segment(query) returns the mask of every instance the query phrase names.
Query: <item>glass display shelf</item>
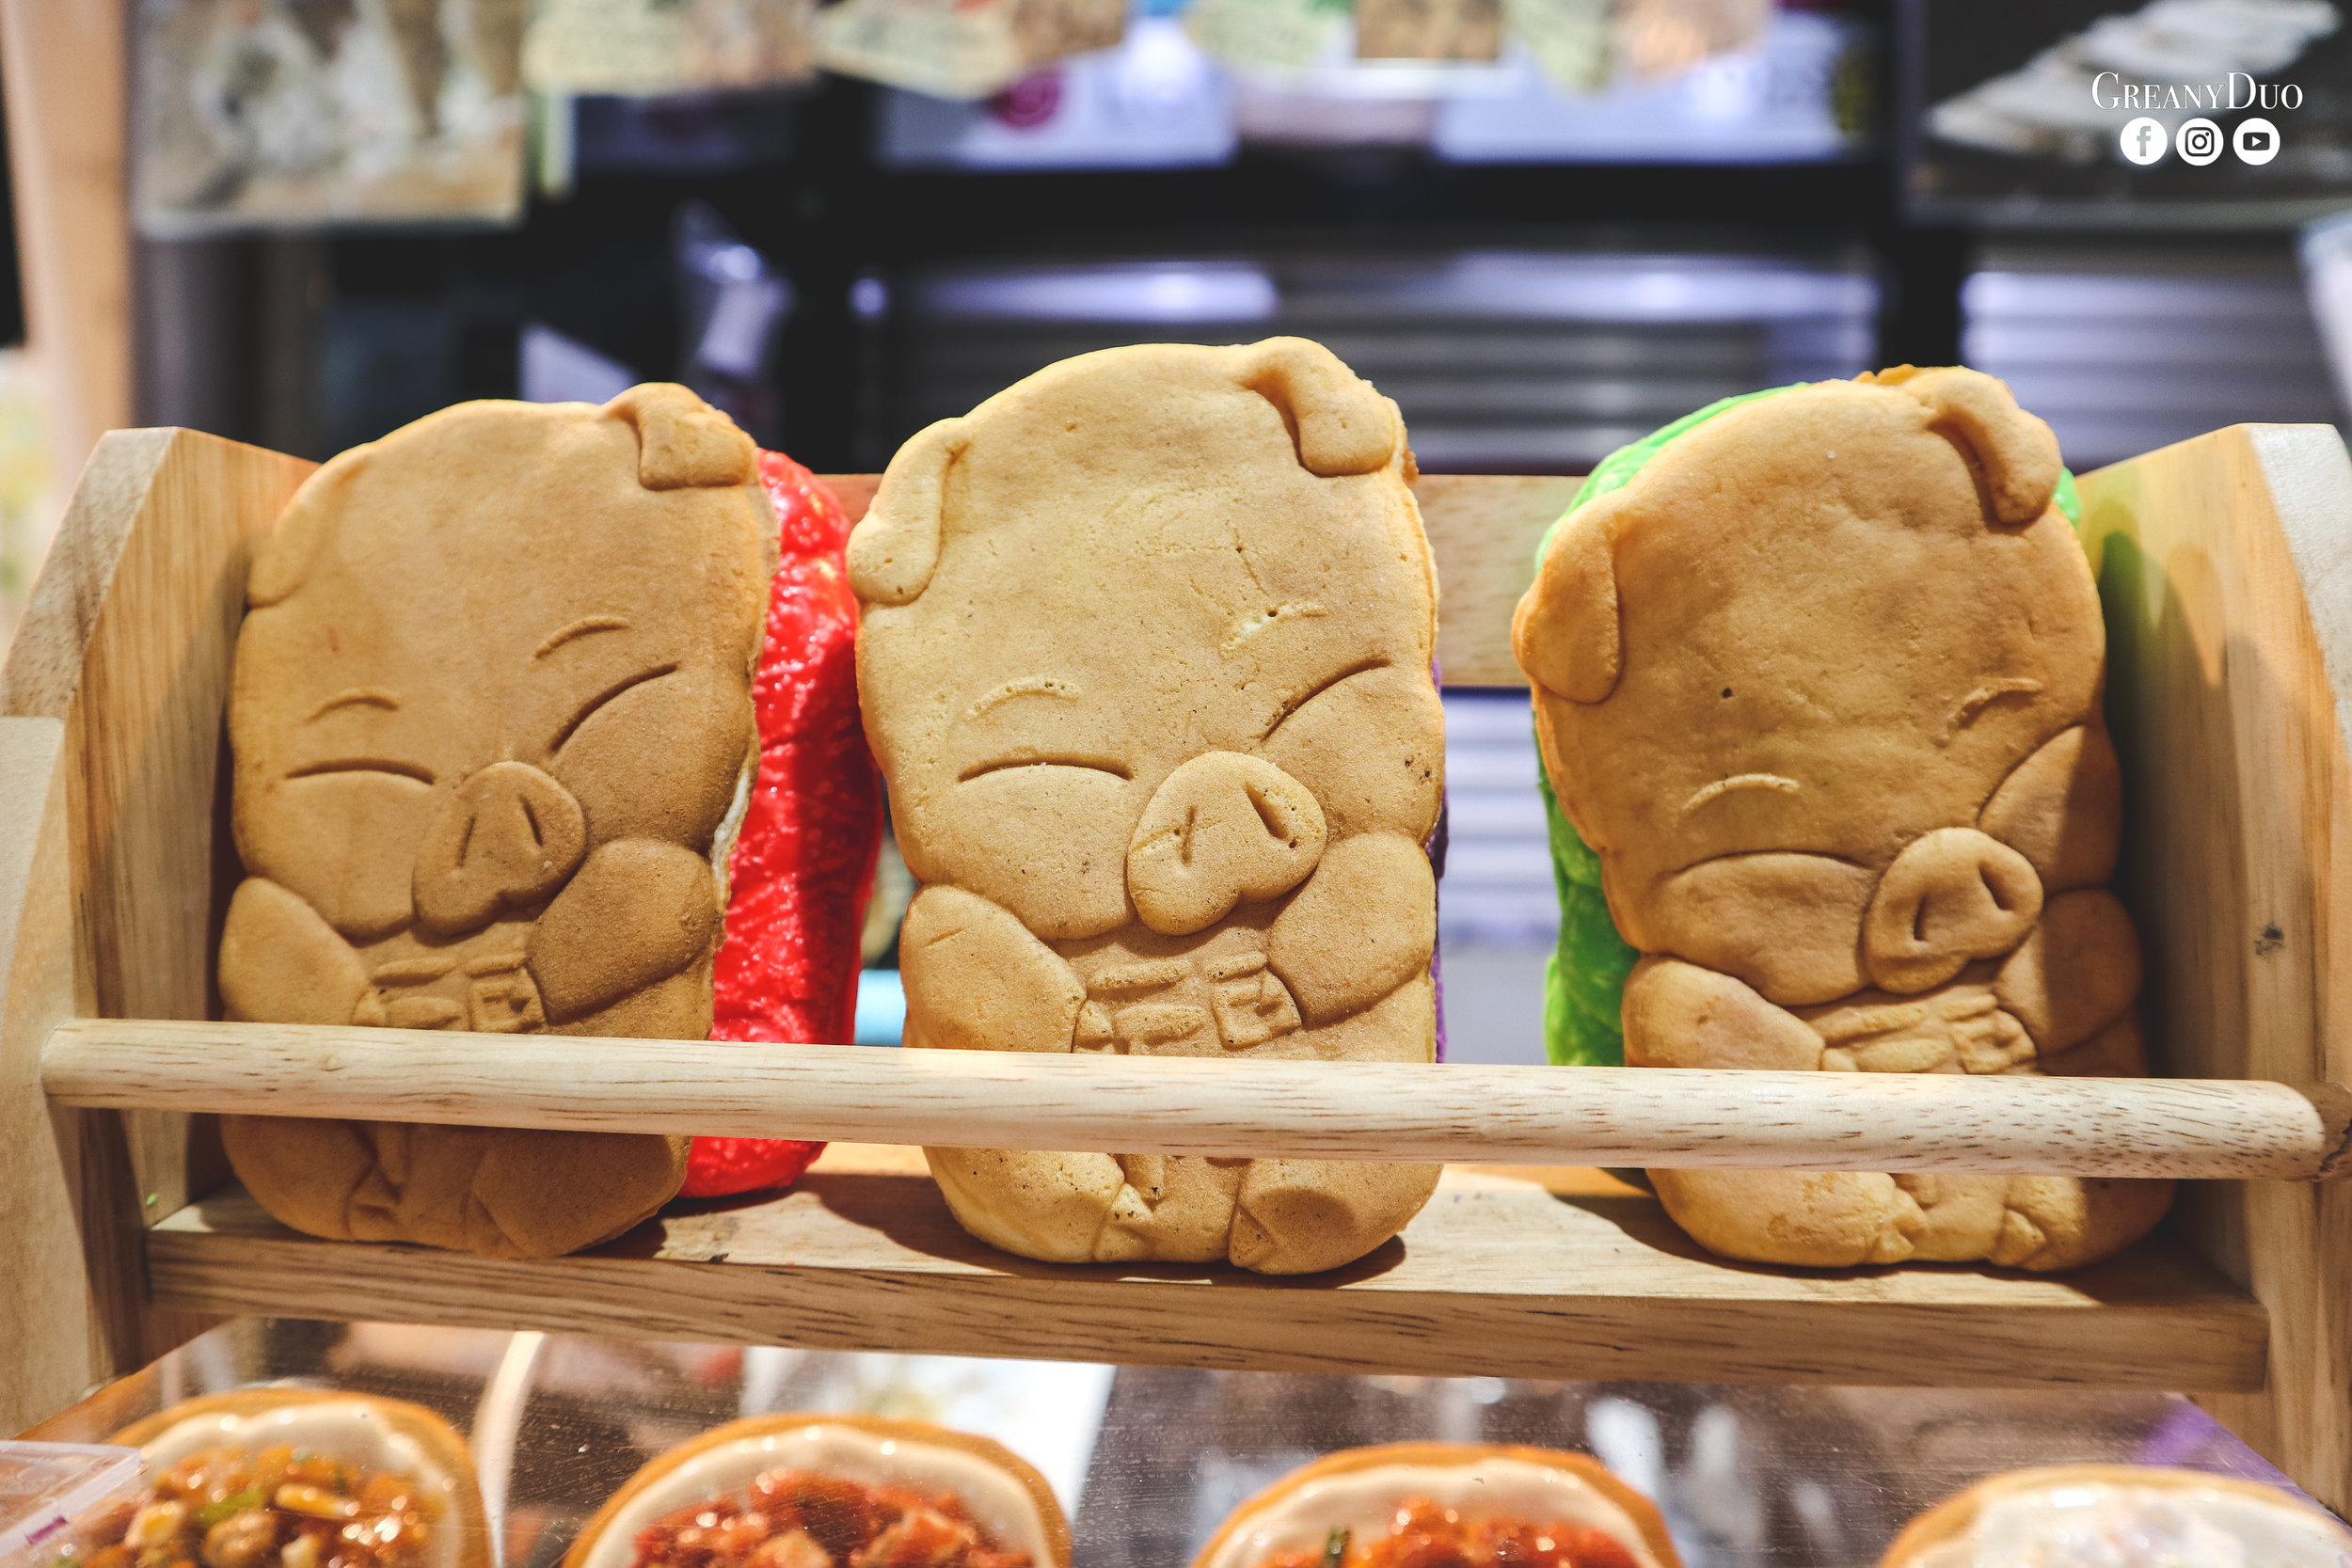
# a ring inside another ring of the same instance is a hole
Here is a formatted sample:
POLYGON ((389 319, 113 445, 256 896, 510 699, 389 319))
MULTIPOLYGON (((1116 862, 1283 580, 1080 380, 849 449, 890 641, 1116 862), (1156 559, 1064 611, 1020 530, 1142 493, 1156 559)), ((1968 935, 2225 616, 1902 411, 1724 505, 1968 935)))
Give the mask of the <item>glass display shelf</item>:
POLYGON ((2122 1462, 2184 1465, 2288 1485, 2283 1477, 2183 1397, 2152 1393, 1941 1391, 1292 1374, 828 1352, 610 1338, 595 1336, 246 1318, 225 1323, 26 1433, 41 1441, 93 1442, 183 1398, 273 1381, 399 1397, 435 1409, 471 1439, 502 1568, 552 1568, 590 1513, 647 1459, 727 1419, 776 1411, 854 1412, 932 1421, 996 1437, 1039 1467, 1073 1516, 1078 1568, 1184 1568, 1229 1510, 1295 1465, 1339 1448, 1411 1439, 1522 1443, 1591 1452, 1661 1503, 1689 1568, 1867 1568, 1906 1520, 1959 1488, 1997 1470, 2064 1462, 2122 1462))

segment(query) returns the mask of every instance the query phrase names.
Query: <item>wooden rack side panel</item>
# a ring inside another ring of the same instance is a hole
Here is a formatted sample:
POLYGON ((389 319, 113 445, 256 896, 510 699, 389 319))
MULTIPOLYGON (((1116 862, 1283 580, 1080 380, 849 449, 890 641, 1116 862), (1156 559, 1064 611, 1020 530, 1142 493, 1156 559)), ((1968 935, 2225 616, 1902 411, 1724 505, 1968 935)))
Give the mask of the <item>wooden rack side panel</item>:
MULTIPOLYGON (((111 432, 89 458, 0 676, 0 716, 57 725, 53 786, 41 796, 63 839, 40 839, 32 852, 56 870, 1 893, 19 922, 17 968, 56 952, 66 962, 37 984, 19 974, 8 995, 7 1061, 34 1060, 50 1025, 65 1015, 201 1019, 211 1013, 210 943, 235 869, 226 832, 222 718, 250 549, 313 464, 190 431, 111 432)), ((80 1387, 142 1363, 200 1325, 148 1313, 139 1261, 140 1231, 226 1178, 209 1123, 172 1111, 76 1117, 61 1111, 53 1120, 59 1156, 74 1174, 68 1212, 48 1195, 13 1221, 37 1230, 62 1226, 80 1238, 95 1325, 82 1338, 57 1319, 69 1316, 73 1282, 51 1279, 47 1307, 28 1300, 24 1322, 0 1322, 0 1338, 56 1339, 58 1367, 81 1354, 80 1387)), ((0 1403, 30 1396, 0 1379, 0 1403)), ((12 768, 30 755, 20 739, 12 768)))
MULTIPOLYGON (((2109 637, 2108 716, 2122 757, 2127 800, 2122 890, 2140 926, 2149 975, 2141 1009, 2157 1070, 2175 1076, 2346 1081, 2352 1065, 2352 778, 2340 715, 2352 701, 2352 460, 2327 426, 2233 426, 2084 477, 2084 536, 2100 586, 2109 637)), ((2269 1307, 2272 1328, 2266 1389, 2208 1398, 2210 1408, 2314 1495, 2342 1512, 2352 1503, 2352 1190, 2261 1182, 2208 1182, 2185 1187, 2176 1224, 2184 1235, 2269 1307)))

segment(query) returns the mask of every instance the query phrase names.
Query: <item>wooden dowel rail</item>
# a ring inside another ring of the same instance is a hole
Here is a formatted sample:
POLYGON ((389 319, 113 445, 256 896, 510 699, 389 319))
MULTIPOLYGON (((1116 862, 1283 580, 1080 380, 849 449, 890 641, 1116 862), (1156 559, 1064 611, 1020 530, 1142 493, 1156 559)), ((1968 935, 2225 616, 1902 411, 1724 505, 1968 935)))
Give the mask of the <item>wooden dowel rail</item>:
POLYGON ((72 1105, 387 1119, 450 1124, 1194 1155, 1586 1164, 2317 1180, 2335 1174, 2352 1122, 2352 1092, 2264 1082, 1301 1063, 887 1050, 866 1047, 619 1039, 254 1023, 73 1020, 56 1026, 43 1050, 43 1081, 51 1098, 72 1105))

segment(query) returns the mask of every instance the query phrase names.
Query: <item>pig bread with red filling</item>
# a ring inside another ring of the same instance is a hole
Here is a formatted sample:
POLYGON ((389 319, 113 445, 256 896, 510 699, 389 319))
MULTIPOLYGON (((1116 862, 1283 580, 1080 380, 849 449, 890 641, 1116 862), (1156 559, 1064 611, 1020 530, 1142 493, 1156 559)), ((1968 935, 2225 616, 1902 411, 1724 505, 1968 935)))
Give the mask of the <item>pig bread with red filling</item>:
MULTIPOLYGON (((229 909, 219 954, 220 992, 231 1020, 699 1039, 708 1035, 726 857, 757 748, 750 688, 777 543, 749 437, 683 388, 648 384, 599 406, 484 402, 452 407, 332 460, 306 482, 254 560, 229 707, 234 837, 246 875, 229 909)), ((292 1227, 332 1239, 417 1242, 512 1259, 551 1256, 605 1241, 648 1216, 679 1187, 686 1138, 232 1116, 223 1129, 236 1172, 265 1208, 292 1227)))

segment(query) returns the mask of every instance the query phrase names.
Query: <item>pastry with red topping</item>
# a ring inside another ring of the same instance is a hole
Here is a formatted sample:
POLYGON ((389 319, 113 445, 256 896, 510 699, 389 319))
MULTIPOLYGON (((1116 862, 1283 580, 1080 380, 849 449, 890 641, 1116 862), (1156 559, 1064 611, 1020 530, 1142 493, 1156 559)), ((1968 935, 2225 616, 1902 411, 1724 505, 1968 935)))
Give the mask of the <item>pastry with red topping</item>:
POLYGON ((1679 1560, 1655 1505, 1594 1460, 1580 1454, 1524 1447, 1476 1444, 1401 1443, 1336 1452, 1294 1471, 1235 1510, 1194 1560, 1192 1568, 1679 1568, 1679 1560))
POLYGON ((1071 1532, 1044 1479, 1015 1454, 988 1439, 920 1423, 860 1417, 791 1414, 751 1418, 724 1425, 650 1462, 591 1518, 564 1560, 564 1568, 1069 1568, 1071 1532))

